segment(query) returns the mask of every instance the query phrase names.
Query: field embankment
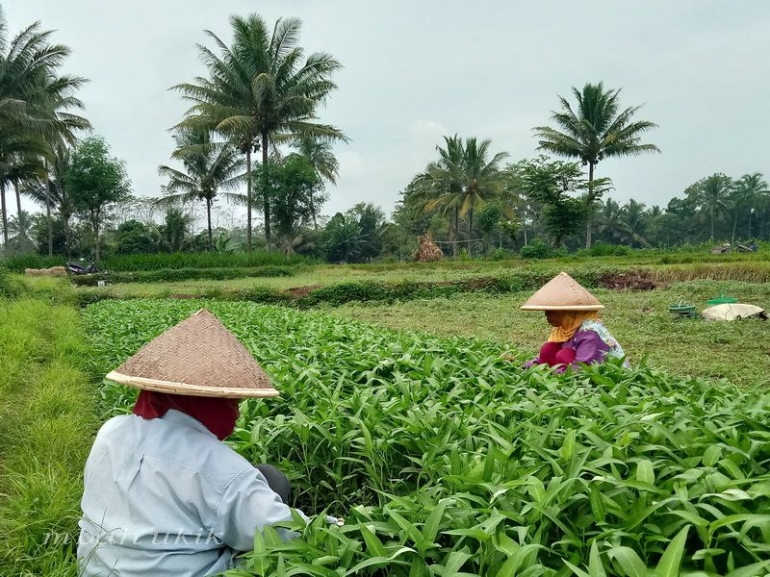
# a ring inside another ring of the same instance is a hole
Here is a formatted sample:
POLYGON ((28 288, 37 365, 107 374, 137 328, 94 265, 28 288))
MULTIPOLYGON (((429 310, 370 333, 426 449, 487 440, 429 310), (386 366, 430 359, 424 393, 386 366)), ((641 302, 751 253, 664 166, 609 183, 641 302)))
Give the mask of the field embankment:
POLYGON ((43 575, 47 577, 71 577, 75 576, 74 555, 84 465, 97 425, 97 394, 88 376, 88 355, 77 311, 69 307, 48 304, 39 300, 0 301, 0 459, 0 576, 43 575))

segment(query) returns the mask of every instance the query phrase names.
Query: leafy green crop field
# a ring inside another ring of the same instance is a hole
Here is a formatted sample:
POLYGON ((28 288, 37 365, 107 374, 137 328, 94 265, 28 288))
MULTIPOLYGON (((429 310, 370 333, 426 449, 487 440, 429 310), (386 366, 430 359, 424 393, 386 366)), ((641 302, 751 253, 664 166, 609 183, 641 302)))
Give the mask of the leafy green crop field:
MULTIPOLYGON (((770 559, 770 392, 681 378, 640 365, 631 372, 610 364, 563 376, 518 368, 524 354, 511 363, 501 359, 501 345, 472 339, 448 338, 393 331, 326 315, 245 303, 137 300, 94 304, 83 311, 98 371, 104 374, 137 350, 142 344, 205 304, 241 339, 268 372, 283 395, 279 400, 244 402, 238 430, 229 442, 251 461, 276 463, 292 478, 294 504, 311 514, 327 509, 348 519, 343 528, 327 528, 320 518, 304 529, 304 539, 282 545, 273 531, 267 531, 236 575, 401 576, 583 576, 766 575, 770 559)), ((115 413, 127 409, 133 392, 113 385, 103 388, 104 401, 115 413)))

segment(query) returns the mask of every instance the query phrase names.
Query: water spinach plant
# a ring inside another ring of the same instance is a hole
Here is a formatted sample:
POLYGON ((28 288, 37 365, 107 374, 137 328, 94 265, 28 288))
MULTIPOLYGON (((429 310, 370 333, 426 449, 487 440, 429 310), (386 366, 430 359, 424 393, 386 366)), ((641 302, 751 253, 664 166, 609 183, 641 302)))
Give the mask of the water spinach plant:
MULTIPOLYGON (((283 544, 272 529, 258 536, 254 548, 230 576, 348 575, 433 576, 584 576, 765 575, 770 571, 770 393, 679 378, 641 366, 630 371, 610 364, 558 377, 542 369, 523 371, 518 361, 503 360, 500 345, 469 339, 431 337, 382 329, 319 314, 248 303, 136 300, 92 304, 84 313, 99 372, 108 372, 150 339, 203 305, 213 310, 259 360, 281 392, 280 399, 244 402, 238 429, 228 442, 251 461, 278 464, 292 479, 294 505, 310 513, 329 512, 347 517, 345 527, 328 527, 321 516, 302 530, 302 538, 283 544)), ((102 393, 109 412, 128 410, 132 391, 106 384, 102 393)))

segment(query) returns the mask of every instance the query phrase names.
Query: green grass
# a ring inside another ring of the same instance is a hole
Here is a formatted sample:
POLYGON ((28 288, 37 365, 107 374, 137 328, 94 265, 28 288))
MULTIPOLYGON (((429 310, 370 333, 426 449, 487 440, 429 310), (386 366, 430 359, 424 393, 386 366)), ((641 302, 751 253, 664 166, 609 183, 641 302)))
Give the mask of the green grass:
MULTIPOLYGON (((558 377, 542 369, 526 371, 500 357, 501 347, 493 342, 396 332, 322 314, 245 303, 142 300, 93 304, 84 312, 100 373, 116 366, 147 341, 203 305, 209 306, 256 356, 281 392, 282 398, 244 403, 238 429, 229 442, 252 462, 276 462, 293 479, 295 504, 314 514, 325 507, 348 518, 345 528, 328 530, 321 519, 303 530, 305 539, 283 545, 269 529, 238 575, 388 575, 393 577, 543 575, 657 575, 748 576, 766 573, 770 501, 770 394, 759 388, 743 388, 675 377, 643 366, 629 372, 611 363, 558 377)), ((111 386, 104 391, 119 412, 128 401, 126 388, 111 386)))
POLYGON ((39 575, 65 577, 76 575, 74 558, 83 468, 96 427, 96 405, 94 392, 84 371, 83 359, 86 352, 78 314, 69 307, 52 306, 41 301, 21 300, 17 301, 0 301, 0 365, 0 544, 0 574, 5 577, 39 575))
MULTIPOLYGON (((668 305, 681 300, 699 305, 699 310, 706 307, 705 301, 723 292, 770 310, 770 284, 708 281, 692 281, 649 292, 621 292, 597 289, 593 291, 607 308, 602 314, 609 329, 624 347, 632 362, 637 363, 646 357, 651 366, 661 368, 675 374, 713 379, 726 379, 732 383, 745 385, 770 383, 770 323, 759 320, 720 322, 676 319, 667 312, 668 305)), ((457 335, 493 341, 502 349, 510 347, 523 350, 533 356, 547 336, 549 328, 541 314, 521 312, 518 307, 530 296, 530 292, 502 295, 460 294, 447 298, 418 300, 391 304, 349 304, 329 309, 329 313, 341 318, 353 318, 391 328, 450 336, 457 335)))
MULTIPOLYGON (((196 253, 168 253, 125 255, 107 255, 99 264, 100 270, 119 271, 145 271, 165 269, 198 268, 220 268, 227 267, 250 268, 269 265, 276 266, 306 264, 308 260, 298 255, 287 256, 282 253, 256 250, 248 253, 218 253, 214 252, 196 253)), ((0 266, 21 274, 25 268, 48 268, 54 266, 63 266, 68 259, 62 256, 52 257, 36 255, 24 255, 0 259, 0 266)))

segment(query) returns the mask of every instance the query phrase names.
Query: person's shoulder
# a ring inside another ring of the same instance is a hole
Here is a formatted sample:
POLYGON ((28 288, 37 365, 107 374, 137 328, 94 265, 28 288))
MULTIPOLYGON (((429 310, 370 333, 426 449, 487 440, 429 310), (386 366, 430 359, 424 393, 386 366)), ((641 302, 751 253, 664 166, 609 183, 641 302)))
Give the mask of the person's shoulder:
POLYGON ((133 415, 118 415, 110 418, 101 426, 97 434, 97 439, 111 436, 117 434, 121 434, 126 428, 131 426, 135 416, 133 415))
POLYGON ((597 333, 606 328, 600 320, 596 319, 587 319, 581 323, 580 327, 578 332, 595 332, 597 333))

